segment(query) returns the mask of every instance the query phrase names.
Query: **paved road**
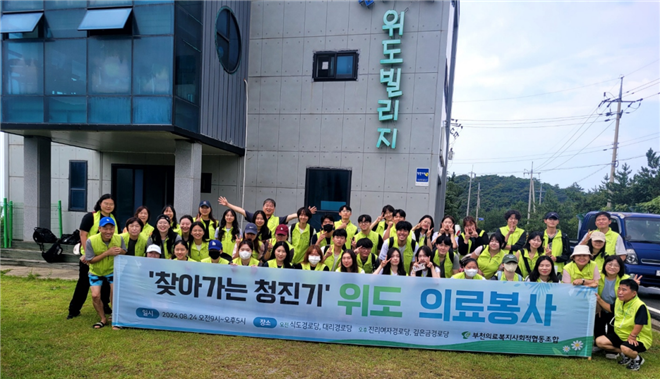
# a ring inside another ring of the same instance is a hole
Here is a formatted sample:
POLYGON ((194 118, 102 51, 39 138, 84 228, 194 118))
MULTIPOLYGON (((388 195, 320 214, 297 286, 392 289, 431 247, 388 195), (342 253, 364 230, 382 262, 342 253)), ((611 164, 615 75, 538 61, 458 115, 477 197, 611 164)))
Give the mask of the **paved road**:
POLYGON ((639 294, 640 298, 644 301, 649 308, 650 313, 652 318, 659 321, 660 319, 660 292, 659 288, 653 288, 641 287, 639 290, 639 294))

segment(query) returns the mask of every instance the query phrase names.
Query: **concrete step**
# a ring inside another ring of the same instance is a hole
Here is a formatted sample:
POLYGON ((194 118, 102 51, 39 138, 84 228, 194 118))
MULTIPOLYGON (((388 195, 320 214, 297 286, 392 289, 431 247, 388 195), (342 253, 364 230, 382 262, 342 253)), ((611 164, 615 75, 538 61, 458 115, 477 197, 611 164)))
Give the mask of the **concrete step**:
MULTIPOLYGON (((11 248, 13 249, 2 249, 0 252, 0 258, 4 259, 25 260, 31 260, 43 262, 44 264, 48 264, 43 258, 39 249, 35 250, 30 250, 11 248)), ((71 253, 67 253, 63 251, 62 257, 65 263, 72 263, 77 264, 80 259, 80 255, 75 255, 71 253)))
POLYGON ((78 273, 78 263, 65 262, 49 264, 42 259, 38 260, 30 259, 12 258, 8 258, 2 257, 0 260, 0 267, 4 269, 5 267, 10 266, 17 266, 35 268, 47 268, 52 269, 65 270, 74 272, 78 273))
MULTIPOLYGON (((33 241, 18 241, 14 240, 12 243, 12 248, 10 249, 29 250, 41 252, 38 244, 33 241)), ((63 249, 63 253, 69 254, 73 254, 73 245, 61 245, 62 249, 63 249)), ((53 244, 44 244, 44 250, 48 250, 53 244)))

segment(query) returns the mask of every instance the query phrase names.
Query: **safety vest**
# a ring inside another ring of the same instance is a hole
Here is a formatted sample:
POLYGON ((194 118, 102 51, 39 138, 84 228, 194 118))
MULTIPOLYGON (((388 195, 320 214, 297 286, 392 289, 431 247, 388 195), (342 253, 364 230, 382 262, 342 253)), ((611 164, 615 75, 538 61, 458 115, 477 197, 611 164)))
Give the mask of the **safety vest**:
POLYGON ((208 220, 208 226, 207 223, 200 217, 194 219, 194 222, 202 222, 204 226, 207 226, 207 237, 205 238, 212 239, 213 239, 215 235, 216 227, 217 229, 218 222, 213 220, 208 220))
MULTIPOLYGON (((292 250, 292 244, 291 244, 287 241, 281 241, 284 242, 286 244, 287 250, 288 252, 292 250)), ((275 239, 277 238, 271 238, 270 241, 272 245, 273 248, 278 241, 275 239)), ((272 251, 272 258, 274 254, 272 251)))
POLYGON ((443 264, 444 271, 443 276, 445 278, 450 278, 453 274, 452 275, 453 265, 453 259, 449 258, 451 251, 450 251, 445 255, 443 263, 444 264, 440 263, 440 256, 438 250, 439 249, 435 249, 432 261, 437 266, 441 268, 443 264))
MULTIPOLYGON (((135 256, 139 256, 144 257, 146 256, 146 246, 148 238, 141 232, 138 236, 134 249, 135 256)), ((128 250, 130 239, 130 234, 128 232, 120 234, 124 240, 126 246, 128 250)))
MULTIPOLYGON (((361 274, 365 274, 365 272, 362 268, 358 268, 358 273, 361 274)), ((339 267, 334 271, 338 272, 342 272, 342 271, 341 267, 339 267)))
POLYGON ((526 278, 535 267, 535 265, 540 255, 536 249, 533 259, 530 258, 528 249, 521 249, 520 252, 520 257, 518 262, 518 266, 520 270, 523 277, 526 278), (528 268, 526 267, 528 263, 528 268))
POLYGON ((232 236, 231 231, 231 227, 229 230, 224 227, 219 228, 219 235, 218 239, 222 245, 223 252, 231 254, 235 245, 236 237, 232 236), (221 240, 221 232, 223 235, 221 240))
MULTIPOLYGON (((459 237, 462 241, 467 241, 467 252, 469 255, 472 251, 471 248, 472 244, 471 237, 468 237, 468 240, 464 232, 462 232, 459 237)), ((485 233, 485 230, 481 230, 479 234, 478 233, 478 237, 483 237, 485 233)))
POLYGON ((368 238, 373 244, 371 251, 372 254, 378 255, 380 250, 381 250, 381 247, 379 247, 379 238, 380 238, 379 234, 373 231, 370 231, 368 235, 364 235, 360 230, 356 233, 355 237, 355 241, 358 243, 359 240, 364 238, 368 238))
MULTIPOLYGON (((101 211, 98 211, 93 213, 94 222, 93 225, 88 233, 88 239, 97 234, 98 234, 99 230, 98 231, 99 227, 100 220, 102 217, 101 211)), ((84 246, 87 244, 85 242, 81 242, 80 250, 80 254, 83 255, 85 254, 85 250, 84 246)), ((113 215, 111 213, 110 217, 115 221, 115 234, 119 234, 118 233, 117 223, 113 215)))
MULTIPOLYGON (((625 303, 619 299, 615 300, 614 321, 614 330, 621 340, 627 341, 628 337, 634 328, 635 324, 635 317, 638 310, 645 303, 637 296, 625 303)), ((648 350, 652 344, 652 333, 650 313, 646 307, 648 318, 648 322, 642 329, 637 337, 637 341, 641 342, 648 350)))
POLYGON ((477 260, 478 267, 483 273, 484 277, 488 279, 492 278, 497 271, 502 262, 503 258, 509 252, 506 250, 501 250, 496 254, 492 257, 489 251, 489 245, 484 245, 480 255, 477 260))
POLYGON ((311 264, 309 263, 305 263, 301 262, 300 265, 303 271, 304 270, 323 271, 327 266, 323 263, 318 263, 314 269, 311 268, 311 264))
MULTIPOLYGON (((509 281, 507 280, 505 271, 498 271, 496 274, 497 280, 504 281, 509 281)), ((523 281, 523 277, 520 275, 516 273, 514 274, 514 279, 511 281, 523 281)))
POLYGON ((272 268, 285 268, 285 263, 284 265, 279 267, 277 264, 277 260, 276 259, 272 259, 268 261, 267 262, 268 267, 272 268))
POLYGON ((266 222, 267 226, 271 233, 271 236, 275 236, 275 231, 280 221, 279 217, 272 215, 266 222))
MULTIPOLYGON (((408 236, 404 246, 404 251, 400 254, 402 254, 402 260, 404 261, 404 265, 406 273, 409 274, 412 261, 414 254, 415 247, 416 243, 411 236, 408 236)), ((389 243, 388 247, 391 248, 396 247, 397 243, 397 237, 389 237, 389 243)))
MULTIPOLYGON (((511 246, 517 243, 524 232, 524 229, 517 227, 516 226, 515 232, 509 237, 507 243, 506 241, 506 245, 510 245, 511 246)), ((500 228, 500 231, 504 237, 504 239, 510 230, 509 226, 505 226, 500 228)))
MULTIPOLYGON (((332 246, 333 242, 332 237, 326 238, 325 236, 319 246, 321 247, 328 246, 332 246)), ((319 237, 324 235, 324 232, 322 231, 317 233, 316 233, 313 238, 313 243, 316 243, 319 239, 319 237)))
POLYGON ((600 270, 604 267, 604 263, 607 257, 608 256, 615 255, 613 254, 609 254, 605 252, 599 254, 595 256, 596 257, 591 256, 591 260, 596 263, 596 264, 600 270))
POLYGON ((375 254, 371 253, 370 253, 366 262, 364 264, 361 257, 359 253, 357 256, 357 261, 358 267, 363 269, 366 273, 372 274, 375 270, 376 268, 374 264, 375 264, 377 259, 375 254))
MULTIPOLYGON (((196 260, 195 260, 188 256, 185 258, 187 258, 186 261, 195 262, 201 262, 196 260)), ((175 261, 180 261, 176 258, 172 259, 175 261)))
POLYGON ((209 243, 203 241, 201 245, 200 250, 198 250, 196 245, 195 242, 191 242, 190 247, 189 253, 189 257, 195 261, 199 262, 203 259, 209 257, 208 244, 209 243))
POLYGON ((145 223, 141 232, 147 236, 151 236, 155 228, 148 223, 145 223))
MULTIPOLYGON (((345 228, 345 229, 347 233, 347 239, 345 244, 345 248, 347 249, 351 249, 351 243, 352 239, 356 234, 358 230, 358 229, 350 220, 345 228)), ((334 222, 334 227, 337 229, 341 224, 342 226, 342 220, 334 222)))
POLYGON ((573 261, 564 266, 564 270, 567 271, 571 278, 571 282, 578 279, 593 280, 594 272, 596 265, 594 261, 590 261, 584 266, 583 270, 580 271, 577 265, 573 261))
POLYGON ((324 261, 324 264, 328 267, 330 271, 334 271, 338 268, 340 267, 341 260, 343 251, 341 247, 341 250, 339 254, 338 253, 338 258, 336 262, 334 268, 334 256, 335 252, 333 251, 335 246, 333 245, 329 245, 324 252, 325 255, 327 250, 332 250, 332 254, 324 261))
MULTIPOLYGON (((238 257, 233 259, 232 263, 237 264, 235 265, 243 266, 242 261, 240 257, 238 257)), ((259 265, 259 261, 256 259, 251 257, 248 266, 259 265)))
MULTIPOLYGON (((397 238, 397 234, 396 225, 395 223, 390 229, 389 238, 397 238)), ((409 238, 414 238, 413 229, 409 234, 409 238)))
POLYGON ((383 237, 385 230, 387 225, 385 220, 381 220, 373 229, 373 231, 377 233, 378 235, 383 237))
MULTIPOLYGON (((229 264, 229 261, 221 257, 219 258, 219 262, 215 264, 225 264, 225 265, 229 264)), ((204 263, 213 263, 211 257, 206 257, 208 258, 204 258, 199 262, 204 263)))
MULTIPOLYGON (((556 272, 561 274, 566 263, 560 261, 559 257, 563 255, 563 246, 562 231, 558 228, 556 234, 552 240, 551 247, 551 254, 557 258, 557 262, 555 262, 556 272)), ((542 247, 547 249, 549 242, 549 237, 546 229, 544 230, 543 240, 542 247)))
MULTIPOLYGON (((113 247, 121 247, 122 237, 115 233, 108 244, 104 242, 100 234, 97 234, 89 238, 96 257, 104 252, 113 247)), ((108 256, 95 263, 89 263, 89 272, 98 276, 105 276, 113 273, 114 267, 114 256, 108 256)))
MULTIPOLYGON (((606 275, 605 274, 601 272, 600 281, 599 279, 598 286, 598 295, 601 295, 603 290, 604 290, 606 275)), ((630 277, 630 276, 626 274, 625 273, 623 277, 616 277, 616 281, 614 283, 614 287, 615 295, 618 295, 618 288, 622 280, 631 278, 630 277)))
POLYGON ((619 234, 613 231, 609 227, 609 231, 605 234, 606 239, 605 246, 605 254, 608 255, 616 255, 616 245, 618 240, 619 234))
POLYGON ((466 278, 464 271, 456 274, 451 277, 453 279, 466 279, 481 280, 485 280, 485 278, 479 274, 476 275, 472 278, 466 278))
POLYGON ((292 245, 294 248, 294 253, 292 263, 297 264, 301 263, 310 244, 311 234, 311 228, 310 224, 306 224, 303 232, 300 231, 299 225, 298 223, 293 225, 290 229, 290 237, 292 245))

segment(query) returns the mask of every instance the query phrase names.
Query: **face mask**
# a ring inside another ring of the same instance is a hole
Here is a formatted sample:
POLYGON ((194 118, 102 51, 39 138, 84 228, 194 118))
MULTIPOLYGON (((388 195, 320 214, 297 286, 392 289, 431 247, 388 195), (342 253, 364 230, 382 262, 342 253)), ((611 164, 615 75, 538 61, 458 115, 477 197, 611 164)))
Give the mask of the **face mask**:
POLYGON ((210 251, 209 254, 210 258, 214 259, 212 260, 216 260, 221 257, 219 256, 221 255, 220 252, 216 251, 210 251))
POLYGON ((320 256, 309 256, 308 259, 310 264, 312 265, 316 265, 320 262, 321 258, 320 256))
POLYGON ((240 258, 243 260, 249 259, 250 258, 252 253, 249 251, 240 251, 239 254, 240 258))
POLYGON ((508 263, 504 265, 505 270, 508 272, 515 272, 517 269, 518 265, 515 263, 508 263))
POLYGON ((323 226, 323 230, 326 232, 331 232, 334 228, 335 227, 331 224, 328 224, 323 226))
POLYGON ((465 277, 468 278, 472 278, 476 276, 478 272, 478 269, 466 269, 464 270, 465 274, 465 277))

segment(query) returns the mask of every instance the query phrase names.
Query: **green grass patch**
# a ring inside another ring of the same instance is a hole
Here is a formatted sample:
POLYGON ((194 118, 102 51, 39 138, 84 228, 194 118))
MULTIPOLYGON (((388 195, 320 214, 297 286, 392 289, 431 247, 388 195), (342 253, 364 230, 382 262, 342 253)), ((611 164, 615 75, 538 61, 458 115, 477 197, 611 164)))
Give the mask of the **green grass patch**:
POLYGON ((643 355, 647 361, 639 372, 632 372, 601 355, 592 359, 490 354, 300 342, 284 340, 133 329, 114 331, 109 327, 98 330, 90 328, 98 319, 89 298, 79 317, 66 321, 67 309, 76 281, 14 277, 2 274, 0 278, 0 312, 1 378, 406 378, 590 378, 601 379, 624 378, 660 378, 659 333, 654 332, 654 346, 643 355))

